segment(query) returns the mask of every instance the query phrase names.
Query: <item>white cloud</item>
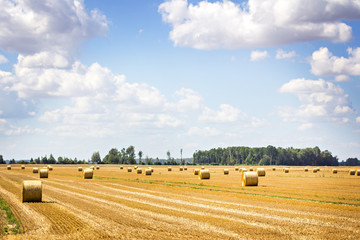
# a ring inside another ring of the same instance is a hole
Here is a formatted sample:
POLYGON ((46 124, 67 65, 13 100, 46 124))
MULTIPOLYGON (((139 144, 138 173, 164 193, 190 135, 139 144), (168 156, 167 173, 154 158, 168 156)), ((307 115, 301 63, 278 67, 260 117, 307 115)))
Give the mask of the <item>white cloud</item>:
POLYGON ((269 57, 269 55, 267 51, 263 51, 255 50, 256 51, 252 51, 250 57, 251 61, 257 61, 262 60, 268 57, 269 57))
POLYGON ((199 121, 208 122, 220 123, 233 122, 244 119, 246 116, 246 114, 242 112, 238 109, 228 104, 221 104, 220 106, 220 110, 218 111, 213 110, 207 107, 205 107, 202 113, 199 117, 199 121))
POLYGON ((321 79, 317 80, 294 79, 282 86, 279 91, 283 93, 289 93, 296 94, 302 104, 298 109, 295 109, 288 107, 280 109, 280 113, 284 120, 285 121, 300 121, 305 119, 309 120, 314 119, 323 119, 327 121, 333 121, 344 122, 342 118, 346 115, 351 115, 355 113, 354 109, 351 106, 348 101, 348 96, 342 88, 330 82, 327 82, 321 79))
POLYGON ((301 125, 297 128, 302 131, 303 131, 313 128, 313 124, 311 123, 305 123, 301 125))
POLYGON ((71 50, 75 47, 82 41, 92 37, 104 34, 108 29, 106 17, 97 10, 88 11, 85 6, 83 0, 44 1, 40 1, 24 0, 20 1, 0 0, 0 14, 1 18, 0 25, 0 48, 5 50, 28 54, 44 51, 48 51, 71 50))
POLYGON ((4 56, 0 54, 0 64, 3 64, 8 62, 8 59, 4 56))
POLYGON ((278 49, 276 53, 276 59, 283 59, 292 58, 296 56, 296 52, 294 51, 286 52, 283 50, 282 49, 278 49))
POLYGON ((186 112, 190 110, 198 110, 203 107, 203 99, 200 95, 200 94, 191 89, 190 89, 183 88, 175 92, 176 97, 180 98, 177 102, 173 103, 169 103, 167 104, 167 108, 168 110, 172 110, 180 112, 186 112))
POLYGON ((336 42, 342 42, 349 41, 352 36, 352 28, 341 21, 345 19, 350 20, 360 20, 360 5, 357 1, 307 0, 250 0, 240 5, 228 0, 211 2, 201 1, 197 4, 188 4, 187 0, 171 0, 160 4, 158 10, 162 17, 163 21, 169 23, 172 27, 170 38, 176 46, 187 46, 199 49, 230 48, 230 49, 239 48, 261 47, 276 46, 298 42, 318 40, 328 40, 336 42))
POLYGON ((356 123, 360 123, 360 116, 358 117, 356 117, 356 123))
POLYGON ((311 68, 312 73, 318 76, 335 76, 335 81, 348 81, 350 76, 360 76, 360 48, 353 49, 348 47, 347 51, 349 55, 349 58, 333 56, 333 54, 325 47, 323 47, 313 53, 310 60, 311 68))
POLYGON ((208 127, 202 127, 204 128, 196 127, 192 127, 188 130, 187 135, 194 135, 206 137, 214 136, 218 136, 221 135, 221 132, 218 130, 214 128, 208 127))

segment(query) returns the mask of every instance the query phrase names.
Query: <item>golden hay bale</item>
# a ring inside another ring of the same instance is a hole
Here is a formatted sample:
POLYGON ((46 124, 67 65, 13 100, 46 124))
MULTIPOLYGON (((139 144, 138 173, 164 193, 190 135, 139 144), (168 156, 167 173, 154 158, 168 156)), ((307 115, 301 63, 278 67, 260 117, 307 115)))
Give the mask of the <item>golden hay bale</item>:
POLYGON ((130 167, 129 166, 127 170, 129 171, 127 172, 132 172, 132 168, 130 167))
POLYGON ((48 178, 48 169, 46 168, 47 169, 42 168, 44 169, 40 169, 40 174, 39 172, 40 178, 48 178))
POLYGON ((199 178, 202 179, 210 179, 210 173, 208 169, 204 169, 200 170, 199 174, 199 178))
POLYGON ((283 172, 285 173, 289 173, 289 168, 283 168, 283 172))
POLYGON ((96 166, 96 170, 99 170, 101 168, 98 166, 96 166))
POLYGON ((257 168, 256 171, 257 175, 260 176, 265 176, 266 174, 265 168, 257 168))
POLYGON ((276 168, 274 167, 273 166, 272 171, 276 171, 276 168))
POLYGON ((38 173, 38 168, 33 168, 33 173, 38 173))
POLYGON ((94 170, 95 167, 93 166, 91 166, 90 169, 94 170))
POLYGON ((185 167, 184 165, 183 170, 186 171, 187 169, 186 165, 185 167))
POLYGON ((242 186, 257 186, 258 184, 258 176, 256 172, 244 172, 242 176, 242 186))
POLYGON ((241 168, 239 172, 240 173, 247 172, 247 169, 245 168, 241 168))
POLYGON ((251 167, 250 166, 249 171, 253 171, 253 167, 251 167))
POLYGON ((349 175, 355 175, 356 171, 354 169, 350 169, 349 171, 349 175))
POLYGON ((240 169, 237 167, 235 167, 235 171, 238 171, 240 169))
POLYGON ((123 168, 123 166, 120 166, 120 170, 124 169, 123 168))
POLYGON ((86 179, 92 179, 93 177, 93 169, 89 168, 85 169, 84 168, 83 174, 83 178, 86 179))
POLYGON ((304 172, 308 172, 308 168, 304 168, 304 172))
POLYGON ((313 168, 312 171, 313 173, 317 173, 318 169, 317 171, 317 168, 313 168))
POLYGON ((332 169, 332 173, 335 174, 337 174, 337 169, 332 169))
POLYGON ((168 171, 172 171, 172 167, 168 167, 168 171))
POLYGON ((25 165, 21 165, 21 169, 25 169, 25 165))
POLYGON ((201 168, 202 170, 206 168, 204 167, 203 165, 201 168))
POLYGON ((199 175, 199 171, 201 170, 198 169, 194 169, 193 171, 194 175, 199 175))
POLYGON ((181 165, 179 168, 179 171, 183 171, 183 167, 181 165))
POLYGON ((7 165, 7 170, 11 170, 11 165, 7 165))
POLYGON ((42 185, 41 181, 37 180, 24 180, 22 184, 22 202, 41 202, 42 200, 42 185))
POLYGON ((224 175, 228 175, 229 173, 229 169, 223 169, 223 171, 224 175))
POLYGON ((315 168, 318 170, 316 171, 320 171, 320 168, 319 167, 315 168))
POLYGON ((139 166, 134 166, 135 171, 138 167, 139 166))
POLYGON ((137 174, 142 174, 142 169, 140 168, 135 169, 137 170, 137 174))
POLYGON ((147 175, 151 175, 152 173, 151 169, 146 169, 144 174, 147 175))
POLYGON ((153 174, 154 170, 151 166, 149 169, 150 169, 153 174))
POLYGON ((357 170, 356 171, 356 176, 360 176, 360 169, 359 169, 357 170))
POLYGON ((82 167, 78 167, 78 171, 82 171, 82 167))
POLYGON ((47 167, 49 171, 52 171, 53 169, 53 167, 49 165, 47 167))

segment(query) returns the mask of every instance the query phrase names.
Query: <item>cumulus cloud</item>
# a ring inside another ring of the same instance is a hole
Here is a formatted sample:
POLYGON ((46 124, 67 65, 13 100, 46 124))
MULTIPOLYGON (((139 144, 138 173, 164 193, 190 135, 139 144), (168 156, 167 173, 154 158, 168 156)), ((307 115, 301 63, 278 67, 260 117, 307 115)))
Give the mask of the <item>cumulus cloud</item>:
POLYGON ((283 59, 292 58, 296 56, 296 52, 294 51, 286 52, 283 50, 282 49, 278 49, 276 53, 276 59, 283 59))
POLYGON ((268 57, 269 57, 269 55, 267 51, 263 51, 255 50, 256 51, 252 51, 250 57, 251 61, 259 61, 264 59, 268 57))
POLYGON ((360 116, 358 117, 356 117, 356 123, 360 123, 360 116))
POLYGON ((205 107, 202 113, 199 117, 199 121, 208 122, 220 123, 233 122, 244 119, 247 115, 238 109, 228 104, 221 104, 220 106, 220 110, 218 111, 213 110, 207 107, 205 107))
POLYGON ((307 0, 249 0, 241 5, 228 0, 211 2, 201 1, 197 4, 188 4, 188 0, 171 0, 160 4, 158 10, 162 17, 163 21, 171 25, 170 39, 174 42, 175 46, 185 46, 202 49, 229 48, 227 49, 276 46, 298 42, 321 40, 328 40, 336 42, 345 42, 350 40, 352 36, 352 28, 341 20, 358 20, 360 15, 360 5, 357 1, 307 0))
POLYGON ((313 53, 310 60, 311 68, 312 73, 318 76, 324 76, 328 77, 330 76, 334 76, 336 81, 348 81, 350 76, 360 76, 360 48, 352 49, 354 48, 348 48, 347 51, 349 55, 349 58, 335 56, 330 52, 328 48, 323 47, 313 53))
POLYGON ((0 64, 3 64, 8 62, 8 59, 4 56, 0 54, 0 64))
POLYGON ((311 123, 303 123, 305 124, 301 124, 298 128, 299 130, 304 131, 312 128, 313 126, 313 124, 311 123))
POLYGON ((167 109, 170 110, 174 110, 179 112, 183 112, 191 110, 198 110, 203 107, 203 99, 201 95, 193 90, 191 89, 183 88, 175 92, 175 96, 179 99, 177 102, 172 102, 167 104, 167 109))
POLYGON ((0 25, 0 48, 6 51, 12 51, 25 54, 32 54, 37 52, 46 51, 71 50, 75 47, 82 41, 99 35, 103 35, 108 29, 108 23, 106 17, 96 9, 89 11, 86 8, 83 0, 44 1, 21 0, 23 1, 0 0, 0 14, 1 18, 0 25))
MULTIPOLYGON (((280 92, 285 93, 291 93, 297 95, 297 96, 302 104, 296 109, 286 107, 281 109, 280 113, 285 121, 298 121, 318 119, 322 119, 326 121, 331 121, 344 122, 343 119, 346 115, 353 115, 355 112, 348 100, 348 96, 341 87, 321 79, 317 80, 294 79, 280 87, 280 92)), ((301 128, 304 129, 304 127, 310 125, 305 125, 301 128)))

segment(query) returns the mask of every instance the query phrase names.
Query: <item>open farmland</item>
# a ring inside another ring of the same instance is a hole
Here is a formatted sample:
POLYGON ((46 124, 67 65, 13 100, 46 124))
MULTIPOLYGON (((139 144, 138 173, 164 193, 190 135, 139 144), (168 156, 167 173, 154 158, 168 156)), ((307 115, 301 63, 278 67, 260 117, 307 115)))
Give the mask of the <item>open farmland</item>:
POLYGON ((320 172, 312 173, 310 166, 308 172, 304 172, 304 167, 290 167, 289 173, 284 173, 281 167, 276 166, 276 171, 271 171, 272 167, 265 167, 267 176, 259 178, 259 185, 255 187, 241 187, 241 174, 232 167, 227 166, 230 175, 223 175, 223 167, 209 167, 211 178, 203 181, 193 174, 194 166, 188 166, 187 171, 179 171, 179 167, 173 166, 172 171, 168 171, 166 166, 153 166, 154 170, 151 176, 144 175, 145 166, 141 166, 144 174, 137 174, 136 171, 127 172, 127 165, 121 171, 118 166, 108 166, 100 165, 100 170, 94 170, 94 179, 82 179, 82 172, 78 172, 78 166, 54 166, 47 179, 42 179, 43 197, 41 203, 21 203, 21 185, 23 180, 39 180, 39 175, 32 172, 32 165, 27 165, 23 171, 19 165, 13 165, 9 171, 4 164, 0 169, 0 198, 5 200, 21 223, 21 235, 4 236, 5 239, 359 239, 360 229, 360 176, 352 176, 348 174, 349 167, 337 167, 339 173, 331 174, 332 167, 320 167, 320 172))

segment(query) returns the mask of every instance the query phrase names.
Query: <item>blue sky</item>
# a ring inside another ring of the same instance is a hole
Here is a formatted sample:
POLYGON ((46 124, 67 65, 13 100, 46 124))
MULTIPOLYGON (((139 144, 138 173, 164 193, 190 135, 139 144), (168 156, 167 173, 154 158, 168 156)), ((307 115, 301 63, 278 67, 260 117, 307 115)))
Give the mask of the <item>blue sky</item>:
POLYGON ((195 150, 232 146, 259 146, 294 147, 298 148, 319 146, 321 150, 329 150, 341 160, 351 157, 360 157, 360 85, 359 81, 360 69, 360 1, 334 1, 330 0, 308 1, 293 0, 205 1, 166 0, 158 1, 82 1, 78 0, 50 1, 16 1, 0 0, 0 15, 4 17, 0 24, 0 153, 7 159, 20 159, 48 155, 87 159, 97 150, 103 158, 113 146, 119 149, 133 145, 136 151, 143 150, 144 156, 165 158, 168 149, 174 157, 180 157, 181 147, 184 157, 191 157, 195 150))

